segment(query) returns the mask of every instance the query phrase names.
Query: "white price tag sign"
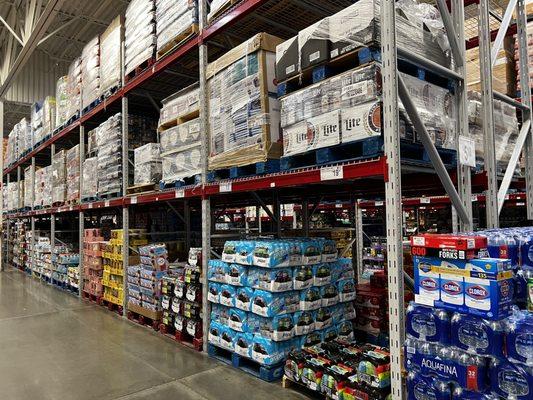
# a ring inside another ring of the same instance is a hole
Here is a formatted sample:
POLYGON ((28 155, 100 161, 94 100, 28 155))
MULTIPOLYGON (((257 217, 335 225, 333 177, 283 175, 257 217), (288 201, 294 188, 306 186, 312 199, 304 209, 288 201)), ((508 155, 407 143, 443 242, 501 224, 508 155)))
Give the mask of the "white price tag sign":
POLYGON ((421 204, 429 204, 431 202, 430 198, 421 198, 420 201, 421 204))
POLYGON ((471 200, 473 202, 474 202, 478 201, 478 196, 476 195, 472 195, 471 200))
POLYGON ((379 207, 384 205, 384 202, 382 201, 376 201, 375 204, 376 207, 379 207))
POLYGON ((183 189, 176 189, 175 194, 175 198, 184 198, 185 196, 185 190, 183 189))
POLYGON ((460 164, 472 167, 476 167, 475 143, 474 139, 460 135, 459 138, 459 160, 460 164))
POLYGON ((92 209, 93 207, 93 203, 89 203, 88 206, 89 209, 92 209))
POLYGON ((130 204, 137 204, 137 198, 138 197, 135 196, 131 197, 130 204))
POLYGON ((341 166, 332 166, 330 167, 325 167, 321 168, 320 173, 320 175, 321 181, 343 179, 343 167, 341 166))
POLYGON ((109 207, 110 205, 110 201, 105 201, 104 203, 104 207, 109 207))
POLYGON ((223 182, 219 184, 219 191, 220 193, 227 192, 231 192, 232 190, 232 183, 230 182, 223 182))
POLYGON ((340 204, 338 203, 334 205, 336 206, 334 207, 339 208, 343 208, 343 204, 340 204))

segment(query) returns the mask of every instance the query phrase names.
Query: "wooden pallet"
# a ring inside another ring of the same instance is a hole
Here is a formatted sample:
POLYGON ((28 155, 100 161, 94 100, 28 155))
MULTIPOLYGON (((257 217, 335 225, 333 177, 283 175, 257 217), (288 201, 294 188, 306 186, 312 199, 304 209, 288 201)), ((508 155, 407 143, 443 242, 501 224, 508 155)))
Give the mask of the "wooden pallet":
POLYGON ((135 78, 147 69, 151 67, 155 62, 155 58, 154 57, 150 57, 150 58, 140 63, 140 64, 127 74, 126 74, 124 79, 126 84, 127 83, 135 78))
POLYGON ((127 314, 127 318, 132 321, 143 326, 150 327, 154 330, 158 332, 161 321, 162 320, 151 318, 133 311, 128 311, 127 314))
POLYGON ((132 186, 127 188, 127 190, 126 194, 129 195, 137 195, 137 194, 154 192, 158 189, 159 185, 160 184, 148 183, 146 184, 141 184, 132 186))
POLYGON ((295 391, 308 397, 316 399, 328 399, 331 397, 324 395, 326 394, 311 389, 303 384, 292 380, 285 375, 283 375, 282 380, 282 387, 286 389, 290 389, 295 391))
POLYGON ((221 16, 227 11, 234 5, 241 1, 242 0, 227 0, 227 2, 214 14, 209 17, 208 22, 210 24, 221 16))
POLYGON ((256 176, 279 172, 280 170, 280 159, 272 159, 265 162, 258 162, 253 164, 237 167, 233 167, 211 171, 208 172, 207 180, 211 182, 228 179, 232 179, 256 176))
POLYGON ((168 129, 184 123, 193 120, 197 118, 199 118, 199 110, 195 110, 189 113, 161 124, 158 129, 159 132, 164 131, 168 129))
POLYGON ((171 53, 180 46, 191 37, 199 33, 199 29, 198 24, 193 24, 185 30, 177 35, 173 38, 161 49, 157 51, 157 55, 156 59, 158 60, 162 58, 171 53))
POLYGON ((107 308, 109 311, 114 312, 121 316, 123 315, 123 306, 112 302, 103 298, 102 299, 101 305, 107 308))

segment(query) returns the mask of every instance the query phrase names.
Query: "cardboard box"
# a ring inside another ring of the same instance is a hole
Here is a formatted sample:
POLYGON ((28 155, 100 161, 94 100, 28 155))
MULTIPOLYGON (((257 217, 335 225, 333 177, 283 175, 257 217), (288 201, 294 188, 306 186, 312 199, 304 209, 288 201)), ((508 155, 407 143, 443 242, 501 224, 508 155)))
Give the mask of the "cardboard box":
POLYGON ((329 24, 329 18, 325 18, 312 25, 298 33, 298 46, 300 58, 300 66, 302 70, 329 60, 331 41, 330 43, 329 24))
POLYGON ((300 66, 298 42, 298 35, 280 44, 276 48, 276 77, 279 82, 284 81, 293 76, 297 75, 300 71, 300 66))

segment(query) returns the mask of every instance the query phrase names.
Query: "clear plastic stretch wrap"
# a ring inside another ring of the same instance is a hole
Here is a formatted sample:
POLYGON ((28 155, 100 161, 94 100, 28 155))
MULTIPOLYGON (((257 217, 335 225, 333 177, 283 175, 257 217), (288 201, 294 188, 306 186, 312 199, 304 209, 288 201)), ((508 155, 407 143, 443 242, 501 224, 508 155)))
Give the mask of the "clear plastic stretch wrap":
POLYGON ((56 119, 56 98, 51 96, 47 96, 43 102, 43 132, 45 136, 52 133, 54 131, 56 119))
POLYGON ((118 113, 113 116, 103 123, 96 129, 97 157, 98 195, 101 196, 111 194, 120 194, 122 191, 122 114, 118 113))
POLYGON ((80 111, 81 97, 82 71, 81 64, 81 58, 78 58, 73 61, 69 67, 68 78, 68 119, 75 115, 80 111))
POLYGON ((32 191, 34 187, 35 183, 35 179, 32 166, 28 166, 24 171, 24 207, 28 207, 29 208, 33 207, 32 198, 32 191))
POLYGON ((122 16, 117 16, 111 23, 104 33, 100 37, 100 93, 105 94, 105 92, 120 85, 121 81, 121 47, 124 34, 124 22, 122 16))
POLYGON ((97 169, 98 161, 97 157, 92 157, 84 160, 82 169, 83 175, 82 198, 85 199, 89 198, 93 198, 97 196, 98 188, 98 173, 97 169))
POLYGON ((200 141, 200 118, 195 118, 195 119, 173 127, 161 132, 160 133, 160 139, 161 153, 163 154, 185 149, 192 146, 196 146, 200 141))
POLYGON ((88 132, 87 155, 91 156, 96 155, 97 147, 97 140, 96 142, 97 136, 97 129, 94 129, 88 132))
POLYGON ((8 135, 7 140, 7 145, 5 149, 4 160, 4 165, 7 166, 12 164, 22 157, 22 154, 32 149, 34 145, 33 135, 30 124, 26 118, 24 118, 15 124, 12 130, 8 135))
POLYGON ((156 0, 156 12, 157 44, 157 50, 160 51, 170 50, 173 46, 187 36, 187 34, 192 32, 192 26, 198 23, 198 5, 197 0, 156 0))
POLYGON ((66 156, 66 150, 61 150, 54 155, 52 159, 52 200, 53 204, 58 203, 64 203, 66 199, 66 156))
POLYGON ((177 120, 199 112, 199 89, 198 84, 194 84, 170 96, 162 101, 163 106, 160 111, 160 115, 158 129, 161 131, 168 128, 168 127, 176 125, 177 120))
POLYGON ((34 207, 42 207, 43 189, 42 185, 43 181, 43 172, 44 174, 43 168, 39 168, 35 170, 34 191, 34 207))
POLYGON ((59 78, 56 84, 56 116, 55 127, 61 126, 66 122, 69 117, 69 102, 68 81, 69 77, 67 75, 59 78))
POLYGON ((209 168, 214 169, 247 165, 280 157, 282 148, 279 139, 279 102, 276 95, 277 89, 275 82, 275 58, 274 49, 282 41, 278 38, 264 33, 260 33, 227 53, 207 67, 207 76, 209 132, 210 147, 209 168))
POLYGON ((231 0, 212 0, 211 4, 210 5, 210 10, 207 16, 209 22, 210 21, 220 12, 220 11, 226 4, 231 3, 231 0))
POLYGON ((16 182, 11 182, 7 184, 7 201, 6 205, 8 210, 14 210, 18 208, 15 200, 18 195, 18 183, 16 182))
POLYGON ((157 183, 161 180, 162 174, 162 165, 160 153, 160 147, 159 143, 149 143, 140 147, 139 147, 134 150, 134 184, 137 185, 153 183, 157 183))
POLYGON ((82 107, 85 108, 89 106, 93 101, 99 97, 101 93, 100 88, 100 40, 99 36, 97 36, 88 42, 83 49, 81 57, 82 85, 82 107))
POLYGON ((80 196, 80 164, 79 166, 80 158, 80 152, 79 145, 77 145, 67 151, 66 156, 66 172, 67 176, 66 191, 66 201, 77 201, 80 196))
MULTIPOLYGON (((299 32, 298 36, 290 39, 279 46, 276 51, 277 71, 277 80, 282 81, 309 67, 343 55, 354 49, 366 46, 379 45, 380 39, 380 0, 360 0, 351 6, 330 17, 326 18, 299 32)), ((450 66, 450 56, 449 45, 438 9, 430 4, 423 3, 419 4, 413 0, 400 0, 396 3, 396 32, 398 46, 410 53, 416 54, 444 66, 450 66)))
POLYGON ((43 186, 42 203, 43 207, 52 206, 52 166, 50 165, 41 169, 45 172, 43 172, 42 177, 42 188, 43 186))
POLYGON ((155 4, 155 0, 133 0, 129 5, 125 14, 125 73, 128 74, 145 61, 151 59, 154 54, 157 41, 156 39, 155 4))
MULTIPOLYGON (((518 137, 519 132, 516 108, 498 100, 494 100, 494 129, 496 158, 499 172, 505 171, 518 137)), ((481 99, 481 95, 479 92, 469 91, 468 93, 469 133, 475 141, 476 157, 481 164, 484 158, 484 139, 482 126, 483 110, 481 99)))
MULTIPOLYGON (((284 156, 302 153, 310 150, 363 139, 368 137, 381 135, 381 83, 379 66, 376 62, 367 66, 354 69, 320 82, 281 98, 281 125, 283 133, 284 156)), ((401 74, 420 115, 435 143, 438 147, 454 148, 455 128, 455 112, 454 103, 448 90, 405 74, 401 74)), ((401 138, 416 141, 416 136, 402 105, 399 101, 401 138)))
POLYGON ((180 150, 175 152, 163 154, 162 157, 162 180, 165 182, 171 182, 195 175, 201 173, 201 145, 199 142, 195 147, 191 147, 185 150, 180 150))
POLYGON ((31 129, 33 133, 33 137, 34 143, 38 143, 45 138, 44 125, 44 110, 42 102, 36 102, 32 104, 31 111, 31 129))

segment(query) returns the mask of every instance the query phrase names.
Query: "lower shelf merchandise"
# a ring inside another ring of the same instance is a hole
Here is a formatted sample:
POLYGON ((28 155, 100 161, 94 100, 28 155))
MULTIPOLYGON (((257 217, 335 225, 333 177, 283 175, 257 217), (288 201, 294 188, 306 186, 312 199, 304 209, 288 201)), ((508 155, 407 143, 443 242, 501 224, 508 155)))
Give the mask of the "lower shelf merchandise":
POLYGON ((53 270, 51 278, 52 284, 69 290, 77 293, 79 289, 79 254, 72 252, 68 245, 55 246, 52 256, 52 264, 53 270))

